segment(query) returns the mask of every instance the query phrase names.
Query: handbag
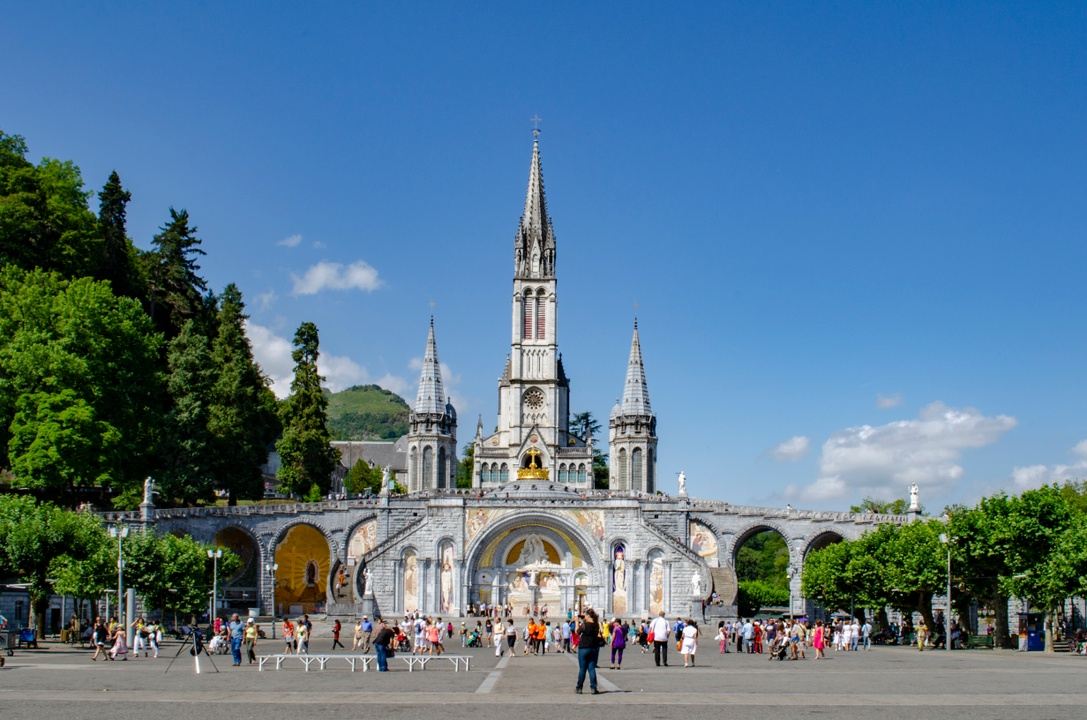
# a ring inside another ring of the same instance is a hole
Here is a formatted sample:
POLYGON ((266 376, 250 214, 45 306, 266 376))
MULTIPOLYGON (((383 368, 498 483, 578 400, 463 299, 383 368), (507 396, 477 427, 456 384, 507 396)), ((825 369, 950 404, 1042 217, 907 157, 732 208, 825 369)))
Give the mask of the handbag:
POLYGON ((654 642, 654 633, 651 631, 649 631, 647 637, 647 642, 650 643, 654 642))

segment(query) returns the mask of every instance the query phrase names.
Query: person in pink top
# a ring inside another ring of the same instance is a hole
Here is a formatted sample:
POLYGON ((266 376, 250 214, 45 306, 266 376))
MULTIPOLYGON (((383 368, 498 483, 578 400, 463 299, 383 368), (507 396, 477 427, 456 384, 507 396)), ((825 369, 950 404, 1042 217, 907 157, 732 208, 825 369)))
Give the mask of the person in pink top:
POLYGON ((824 650, 826 644, 825 637, 825 630, 822 621, 817 621, 815 630, 813 631, 812 644, 816 652, 815 659, 817 660, 825 657, 824 650))

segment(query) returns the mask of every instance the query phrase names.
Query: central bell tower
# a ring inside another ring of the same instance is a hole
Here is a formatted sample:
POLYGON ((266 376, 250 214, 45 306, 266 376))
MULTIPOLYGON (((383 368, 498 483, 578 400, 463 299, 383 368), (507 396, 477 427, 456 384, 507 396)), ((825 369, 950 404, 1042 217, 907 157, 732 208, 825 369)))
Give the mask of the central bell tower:
POLYGON ((493 485, 516 479, 557 481, 570 485, 591 484, 591 452, 584 439, 569 432, 569 381, 565 374, 557 342, 557 288, 555 236, 547 206, 540 156, 539 134, 535 131, 527 187, 522 215, 514 239, 514 267, 511 303, 511 345, 505 368, 499 383, 499 404, 498 421, 493 435, 483 437, 482 426, 477 429, 475 481, 477 485, 493 485))

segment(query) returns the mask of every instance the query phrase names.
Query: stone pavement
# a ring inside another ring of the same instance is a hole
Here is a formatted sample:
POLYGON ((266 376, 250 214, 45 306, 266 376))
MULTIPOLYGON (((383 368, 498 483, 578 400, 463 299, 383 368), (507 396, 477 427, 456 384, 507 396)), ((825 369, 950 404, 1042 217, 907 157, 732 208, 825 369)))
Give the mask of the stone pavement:
MULTIPOLYGON (((349 673, 345 667, 305 673, 298 664, 282 671, 257 673, 255 665, 232 669, 229 656, 215 656, 218 674, 202 659, 203 674, 194 675, 192 659, 184 654, 168 674, 163 672, 177 645, 169 645, 162 659, 107 663, 89 661, 90 653, 54 647, 17 653, 0 672, 0 715, 6 720, 55 717, 128 719, 221 717, 275 720, 329 713, 457 720, 485 717, 554 718, 589 712, 593 718, 669 718, 716 717, 765 719, 776 714, 786 717, 898 718, 943 717, 991 719, 1081 717, 1087 704, 1087 658, 1066 655, 1022 654, 996 651, 919 652, 906 648, 877 648, 868 653, 834 653, 821 661, 769 662, 767 657, 703 652, 696 667, 685 670, 677 653, 670 653, 671 667, 654 668, 651 654, 628 652, 622 671, 600 670, 602 696, 573 694, 577 668, 574 657, 558 654, 496 659, 492 649, 450 651, 474 655, 472 672, 454 673, 447 662, 410 674, 402 663, 392 663, 392 673, 349 673)), ((267 640, 263 649, 269 653, 280 648, 267 640)))

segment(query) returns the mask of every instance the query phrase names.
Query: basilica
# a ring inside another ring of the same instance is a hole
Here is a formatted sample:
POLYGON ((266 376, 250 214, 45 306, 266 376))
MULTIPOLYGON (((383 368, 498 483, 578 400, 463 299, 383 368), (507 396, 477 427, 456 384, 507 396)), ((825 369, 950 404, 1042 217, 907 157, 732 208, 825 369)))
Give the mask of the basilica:
POLYGON ((393 616, 415 611, 446 616, 462 615, 481 605, 511 605, 518 611, 564 613, 590 605, 612 616, 691 615, 709 603, 711 613, 728 618, 736 613, 735 555, 747 539, 768 529, 780 533, 788 544, 792 612, 807 612, 798 572, 808 552, 845 538, 854 538, 883 522, 903 522, 903 517, 736 506, 723 501, 689 498, 682 483, 674 494, 658 486, 656 418, 651 407, 636 321, 620 400, 611 411, 608 424, 609 490, 594 490, 594 439, 588 427, 570 427, 570 386, 558 348, 557 241, 548 212, 537 133, 533 143, 524 206, 514 239, 510 351, 498 384, 498 416, 493 432, 486 432, 481 418, 474 427, 472 489, 455 488, 458 415, 444 390, 434 322, 432 318, 407 434, 394 443, 338 443, 348 468, 359 456, 386 468, 386 482, 379 497, 254 507, 155 510, 148 499, 138 514, 110 514, 110 520, 138 522, 232 548, 244 561, 235 576, 223 580, 223 606, 273 615, 319 612, 346 617, 369 613, 393 616), (394 478, 407 492, 390 492, 394 478))

